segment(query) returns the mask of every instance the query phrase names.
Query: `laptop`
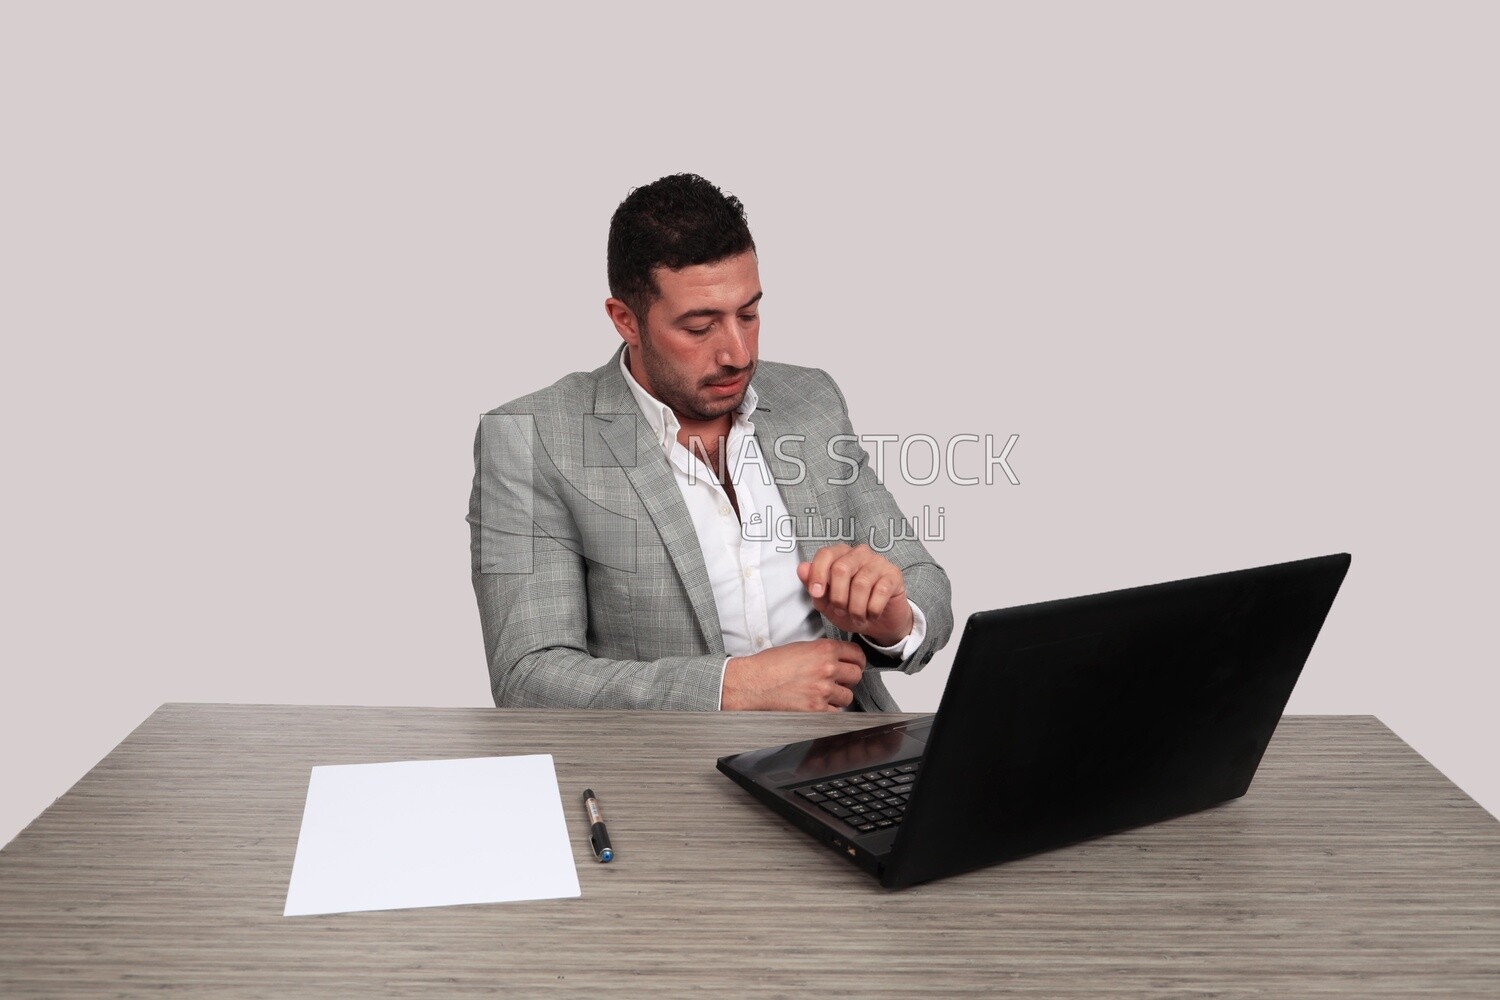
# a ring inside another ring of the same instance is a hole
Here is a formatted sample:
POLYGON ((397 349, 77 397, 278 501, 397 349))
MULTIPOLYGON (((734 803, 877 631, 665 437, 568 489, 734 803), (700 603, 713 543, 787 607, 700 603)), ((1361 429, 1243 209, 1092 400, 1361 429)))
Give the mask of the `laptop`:
POLYGON ((909 886, 1203 810, 1245 794, 1350 564, 1348 553, 974 614, 969 617, 936 715, 719 758, 717 768, 782 816, 894 889, 909 886))

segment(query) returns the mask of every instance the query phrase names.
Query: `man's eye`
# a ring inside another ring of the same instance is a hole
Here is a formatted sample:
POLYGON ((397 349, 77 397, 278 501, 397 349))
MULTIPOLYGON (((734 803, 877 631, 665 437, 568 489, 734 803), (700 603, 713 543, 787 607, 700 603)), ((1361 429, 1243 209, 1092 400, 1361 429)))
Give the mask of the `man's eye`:
POLYGON ((755 321, 758 317, 758 314, 745 314, 741 316, 742 321, 747 323, 755 321))
POLYGON ((686 328, 688 333, 699 335, 707 333, 712 327, 712 325, 699 328, 686 328))

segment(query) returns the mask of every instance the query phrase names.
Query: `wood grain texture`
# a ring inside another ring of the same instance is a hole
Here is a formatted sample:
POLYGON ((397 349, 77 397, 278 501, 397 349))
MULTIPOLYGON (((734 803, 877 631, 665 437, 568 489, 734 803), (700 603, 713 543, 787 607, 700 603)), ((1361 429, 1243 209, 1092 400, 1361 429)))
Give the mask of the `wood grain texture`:
POLYGON ((893 717, 200 705, 166 704, 0 853, 0 996, 134 996, 167 992, 230 997, 540 995, 761 997, 938 995, 1068 997, 1500 997, 1500 825, 1372 717, 1294 717, 1284 720, 1247 797, 1204 813, 893 894, 772 814, 714 770, 716 756, 871 724, 893 717), (281 917, 311 766, 325 764, 546 752, 554 755, 584 896, 576 899, 293 918, 281 917), (612 865, 593 863, 576 795, 587 785, 600 792, 619 857, 612 865))

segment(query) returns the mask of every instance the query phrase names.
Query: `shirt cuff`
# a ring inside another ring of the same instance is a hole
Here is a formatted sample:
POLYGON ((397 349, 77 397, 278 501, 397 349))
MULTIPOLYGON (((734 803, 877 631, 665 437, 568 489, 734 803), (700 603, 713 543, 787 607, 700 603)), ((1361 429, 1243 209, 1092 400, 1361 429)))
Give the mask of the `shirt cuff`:
POLYGON ((914 616, 911 630, 907 637, 896 644, 888 647, 877 645, 867 637, 864 637, 869 646, 876 651, 903 662, 922 644, 925 638, 927 624, 924 614, 916 603, 907 599, 914 616))
POLYGON ((725 676, 727 672, 727 665, 732 657, 727 655, 721 668, 719 703, 716 710, 722 710, 723 689, 725 676))

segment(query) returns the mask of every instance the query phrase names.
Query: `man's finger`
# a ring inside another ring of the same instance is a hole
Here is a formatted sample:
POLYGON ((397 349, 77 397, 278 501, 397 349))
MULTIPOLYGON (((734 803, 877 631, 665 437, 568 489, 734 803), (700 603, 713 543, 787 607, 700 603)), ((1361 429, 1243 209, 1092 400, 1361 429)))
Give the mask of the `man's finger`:
POLYGON ((856 573, 849 583, 848 612, 853 619, 860 622, 877 617, 878 612, 872 609, 872 598, 876 585, 886 576, 886 568, 881 566, 877 560, 868 560, 856 573))
POLYGON ((829 569, 828 588, 827 594, 832 606, 839 610, 847 612, 849 607, 850 585, 856 574, 873 558, 880 558, 868 546, 862 545, 840 554, 833 562, 829 569))
POLYGON ((877 621, 898 596, 904 596, 904 582, 898 568, 892 567, 894 573, 886 573, 872 586, 866 617, 877 621))
POLYGON ((866 666, 867 658, 864 649, 857 643, 840 640, 828 640, 834 643, 836 656, 839 661, 852 664, 862 670, 866 666))
POLYGON ((841 543, 821 548, 814 556, 807 575, 803 580, 811 597, 816 599, 824 597, 827 593, 829 568, 838 557, 849 550, 849 546, 841 543))
POLYGON ((844 661, 840 661, 837 665, 837 669, 834 678, 838 685, 851 689, 862 680, 864 671, 863 666, 844 661))

